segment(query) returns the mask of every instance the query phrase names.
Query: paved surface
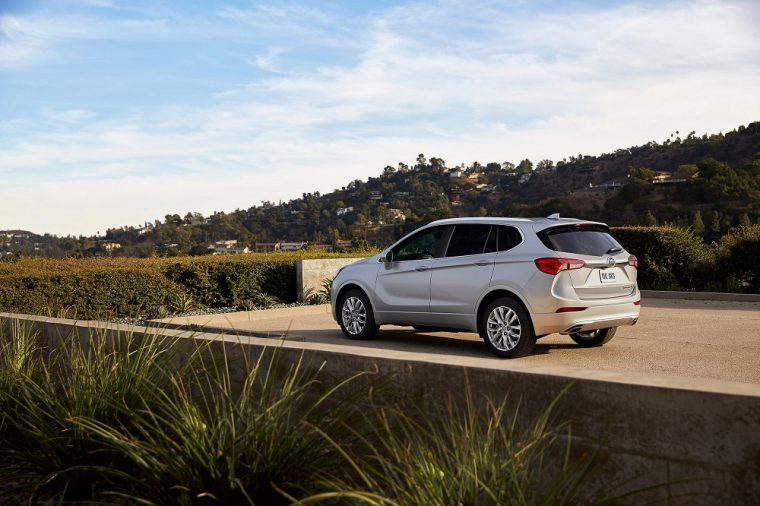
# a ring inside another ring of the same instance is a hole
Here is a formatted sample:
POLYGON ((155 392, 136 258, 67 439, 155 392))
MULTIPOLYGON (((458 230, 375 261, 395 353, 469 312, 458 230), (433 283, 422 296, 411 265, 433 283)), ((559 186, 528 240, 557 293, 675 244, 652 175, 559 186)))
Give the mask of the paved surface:
MULTIPOLYGON (((637 373, 760 384, 760 303, 752 302, 646 299, 642 303, 641 317, 637 326, 620 328, 613 340, 603 347, 586 349, 578 347, 568 336, 551 335, 539 340, 533 355, 510 361, 525 365, 556 365, 593 370, 637 373)), ((193 324, 207 330, 258 336, 283 337, 288 340, 321 343, 350 347, 380 348, 410 354, 445 355, 488 359, 493 357, 477 335, 468 333, 419 333, 405 327, 384 326, 373 341, 354 341, 345 339, 329 312, 329 306, 306 306, 306 307, 200 316, 161 321, 175 325, 193 324)), ((495 360, 488 360, 489 366, 493 366, 495 360)))

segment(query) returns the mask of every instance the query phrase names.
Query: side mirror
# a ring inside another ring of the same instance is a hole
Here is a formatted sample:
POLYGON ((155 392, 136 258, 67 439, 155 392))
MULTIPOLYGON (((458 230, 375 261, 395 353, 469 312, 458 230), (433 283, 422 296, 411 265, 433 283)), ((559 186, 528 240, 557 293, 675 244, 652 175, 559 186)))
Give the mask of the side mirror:
POLYGON ((393 261, 393 254, 392 250, 388 250, 384 257, 380 257, 380 262, 387 263, 392 263, 393 261))

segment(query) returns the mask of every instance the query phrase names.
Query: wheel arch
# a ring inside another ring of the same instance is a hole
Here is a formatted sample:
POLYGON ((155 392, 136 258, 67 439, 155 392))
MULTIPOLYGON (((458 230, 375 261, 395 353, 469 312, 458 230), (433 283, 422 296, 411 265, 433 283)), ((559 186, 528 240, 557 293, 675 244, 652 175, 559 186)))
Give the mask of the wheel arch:
POLYGON ((370 294, 370 291, 360 284, 354 281, 349 281, 341 286, 336 296, 335 301, 335 317, 337 320, 340 302, 345 294, 349 291, 353 289, 357 289, 362 291, 367 297, 370 303, 373 314, 376 318, 377 313, 374 306, 374 302, 370 294))
POLYGON ((504 288, 496 288, 483 296, 478 306, 476 316, 476 329, 480 334, 480 329, 482 317, 488 305, 496 299, 504 297, 513 299, 519 303, 527 313, 531 326, 535 331, 535 326, 533 322, 531 312, 528 306, 521 296, 520 296, 514 291, 504 288))

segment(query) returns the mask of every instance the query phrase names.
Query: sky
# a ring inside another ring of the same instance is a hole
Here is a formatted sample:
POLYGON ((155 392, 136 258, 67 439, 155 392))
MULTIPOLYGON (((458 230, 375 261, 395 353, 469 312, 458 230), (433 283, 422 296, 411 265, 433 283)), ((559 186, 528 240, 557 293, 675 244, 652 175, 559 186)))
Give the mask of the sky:
POLYGON ((19 229, 59 235, 102 234, 109 228, 140 225, 171 214, 229 212, 271 201, 287 201, 316 190, 324 194, 358 179, 379 175, 385 165, 413 164, 419 153, 444 159, 448 165, 562 158, 580 154, 593 155, 680 135, 724 132, 760 119, 760 2, 751 1, 341 1, 307 2, 239 0, 0 0, 0 230, 19 229))

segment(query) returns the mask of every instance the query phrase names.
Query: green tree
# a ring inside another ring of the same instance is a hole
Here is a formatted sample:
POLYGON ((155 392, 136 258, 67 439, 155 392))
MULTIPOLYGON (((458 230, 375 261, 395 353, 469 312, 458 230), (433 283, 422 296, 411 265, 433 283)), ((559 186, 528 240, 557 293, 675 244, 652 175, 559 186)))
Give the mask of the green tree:
POLYGON ((748 227, 752 224, 751 223, 750 219, 747 213, 743 213, 740 218, 739 222, 739 226, 742 227, 748 227))
POLYGON ((532 172, 533 168, 533 164, 530 160, 526 158, 520 162, 516 169, 517 173, 523 174, 532 172))
POLYGON ((657 220, 653 213, 652 214, 651 210, 647 210, 644 220, 646 225, 649 226, 657 226, 657 220))
POLYGON ((714 241, 721 237, 721 213, 717 211, 713 211, 711 215, 711 222, 709 231, 710 233, 710 240, 714 241))
POLYGON ((705 225, 702 218, 701 211, 697 210, 694 215, 692 227, 695 234, 699 236, 703 236, 705 231, 705 225))

